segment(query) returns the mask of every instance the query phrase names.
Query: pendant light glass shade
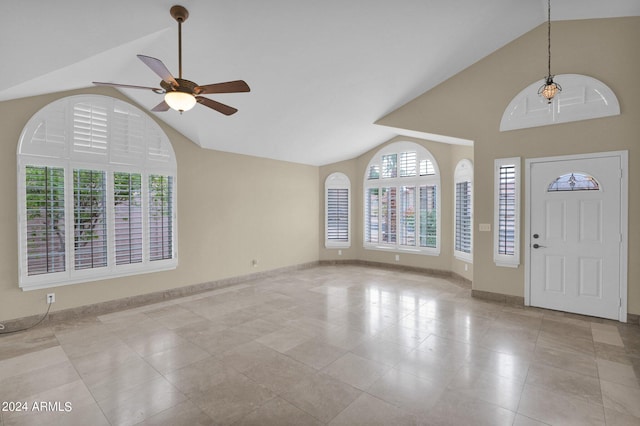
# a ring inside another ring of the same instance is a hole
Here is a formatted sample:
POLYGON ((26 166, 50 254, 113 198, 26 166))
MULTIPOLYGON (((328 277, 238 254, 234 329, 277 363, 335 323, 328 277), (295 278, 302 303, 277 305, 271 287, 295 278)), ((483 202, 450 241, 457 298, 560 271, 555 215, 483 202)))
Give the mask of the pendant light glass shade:
POLYGON ((545 84, 540 87, 538 94, 542 96, 547 99, 548 103, 551 103, 555 95, 562 90, 561 86, 553 81, 553 76, 549 75, 546 80, 545 84))
POLYGON ((186 92, 176 91, 170 91, 165 94, 165 102, 173 109, 180 112, 187 111, 193 108, 197 102, 195 97, 191 94, 186 92))

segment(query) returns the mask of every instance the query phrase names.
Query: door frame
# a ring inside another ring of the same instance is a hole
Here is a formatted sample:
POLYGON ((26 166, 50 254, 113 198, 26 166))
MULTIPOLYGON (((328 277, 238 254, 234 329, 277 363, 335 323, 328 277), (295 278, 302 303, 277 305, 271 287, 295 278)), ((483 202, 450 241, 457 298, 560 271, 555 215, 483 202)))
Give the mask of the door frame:
POLYGON ((525 158, 525 218, 524 237, 525 271, 524 305, 530 307, 531 291, 531 207, 531 196, 532 192, 531 171, 533 164, 557 161, 566 161, 610 157, 619 157, 621 166, 620 175, 620 227, 621 231, 620 244, 620 303, 618 319, 621 322, 627 322, 628 285, 628 150, 615 151, 535 158, 525 158))

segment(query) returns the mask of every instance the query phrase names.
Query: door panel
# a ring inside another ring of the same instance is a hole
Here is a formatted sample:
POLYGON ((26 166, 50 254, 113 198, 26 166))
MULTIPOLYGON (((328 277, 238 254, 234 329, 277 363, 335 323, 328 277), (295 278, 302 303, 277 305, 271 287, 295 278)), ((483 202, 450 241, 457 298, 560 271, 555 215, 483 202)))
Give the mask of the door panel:
POLYGON ((579 258, 580 273, 579 282, 580 283, 579 296, 588 296, 598 298, 602 297, 602 260, 593 258, 579 258))
POLYGON ((554 256, 550 255, 545 257, 545 291, 548 293, 553 292, 561 294, 565 294, 565 256, 554 256))
POLYGON ((530 262, 530 304, 534 306, 607 318, 618 319, 620 302, 620 234, 621 230, 620 213, 621 204, 620 157, 607 157, 540 162, 532 163, 530 169, 530 229, 531 233, 530 262), (564 186, 562 190, 550 190, 553 182, 560 176, 574 175, 592 176, 598 183, 593 190, 578 190, 581 185, 564 186))

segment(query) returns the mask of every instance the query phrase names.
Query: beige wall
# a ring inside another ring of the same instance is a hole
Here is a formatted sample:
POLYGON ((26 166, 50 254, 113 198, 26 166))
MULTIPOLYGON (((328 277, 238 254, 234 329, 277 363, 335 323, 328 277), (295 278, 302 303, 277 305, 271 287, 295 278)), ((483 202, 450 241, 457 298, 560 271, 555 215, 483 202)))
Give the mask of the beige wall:
POLYGON ((94 88, 87 91, 78 91, 27 98, 0 103, 0 193, 3 201, 0 210, 0 320, 13 319, 42 313, 46 310, 45 294, 52 291, 56 293, 56 302, 53 308, 58 310, 232 277, 318 261, 318 168, 309 166, 201 149, 171 128, 160 123, 172 143, 178 162, 178 268, 172 271, 24 292, 18 288, 16 154, 18 139, 25 124, 34 113, 47 104, 61 97, 81 93, 98 93, 126 99, 111 89, 94 88), (258 260, 257 268, 252 266, 252 259, 258 260))
POLYGON ((320 260, 340 260, 351 259, 455 272, 459 275, 471 280, 473 271, 472 265, 467 263, 467 271, 463 270, 465 263, 453 257, 453 217, 454 195, 453 173, 459 160, 466 158, 473 161, 473 147, 446 144, 406 137, 397 137, 352 160, 342 162, 320 167, 320 213, 321 227, 320 260), (363 249, 363 182, 367 166, 374 155, 385 145, 399 141, 409 141, 417 143, 425 147, 435 158, 440 169, 441 189, 441 251, 439 256, 434 256, 363 249), (351 248, 347 250, 342 249, 342 255, 338 255, 338 249, 328 249, 324 247, 324 181, 332 172, 341 172, 347 175, 351 181, 352 195, 351 203, 352 215, 352 237, 351 248), (400 261, 395 260, 396 253, 400 255, 400 261))
POLYGON ((609 86, 618 97, 622 109, 619 116, 499 133, 499 124, 504 110, 514 96, 531 83, 542 79, 546 73, 546 25, 540 26, 382 119, 379 123, 397 127, 459 137, 474 140, 475 200, 474 264, 473 287, 479 290, 518 296, 524 296, 524 259, 518 269, 496 267, 492 258, 493 247, 492 232, 478 232, 478 223, 493 223, 493 163, 495 158, 519 156, 529 158, 619 150, 629 150, 629 222, 628 313, 640 314, 640 240, 640 227, 634 219, 640 216, 640 194, 636 184, 640 180, 640 75, 640 17, 610 19, 553 22, 553 54, 552 71, 557 74, 571 73, 584 74, 600 80, 609 86))
MULTIPOLYGON (((493 159, 516 156, 526 158, 629 149, 629 313, 640 315, 640 226, 632 220, 640 215, 640 196, 634 183, 640 181, 640 85, 637 80, 640 75, 640 17, 553 23, 553 73, 583 73, 605 82, 619 96, 621 116, 502 133, 497 130, 504 109, 516 93, 546 74, 546 26, 540 26, 379 121, 381 124, 474 140, 474 149, 406 138, 394 138, 422 143, 435 157, 441 169, 442 201, 441 256, 400 254, 400 265, 450 270, 473 280, 474 289, 519 296, 524 294, 524 268, 501 268, 494 266, 492 233, 478 232, 478 223, 493 223, 493 159), (465 273, 464 264, 452 256, 452 216, 445 209, 453 209, 453 172, 458 160, 466 157, 474 162, 474 262, 465 273)), ((362 249, 362 182, 366 165, 380 146, 356 158, 320 168, 200 149, 168 126, 160 123, 172 142, 178 161, 178 195, 179 267, 173 271, 54 288, 57 310, 321 260, 358 259, 396 264, 393 254, 362 249), (324 249, 324 178, 336 170, 348 174, 352 184, 352 246, 338 258, 337 251, 324 249), (257 269, 251 266, 253 258, 259 261, 257 269)), ((3 200, 0 210, 0 321, 43 313, 47 290, 24 292, 18 288, 16 177, 16 147, 22 127, 36 111, 59 97, 81 93, 100 93, 124 99, 117 91, 95 88, 85 91, 54 94, 0 103, 0 192, 3 200)))

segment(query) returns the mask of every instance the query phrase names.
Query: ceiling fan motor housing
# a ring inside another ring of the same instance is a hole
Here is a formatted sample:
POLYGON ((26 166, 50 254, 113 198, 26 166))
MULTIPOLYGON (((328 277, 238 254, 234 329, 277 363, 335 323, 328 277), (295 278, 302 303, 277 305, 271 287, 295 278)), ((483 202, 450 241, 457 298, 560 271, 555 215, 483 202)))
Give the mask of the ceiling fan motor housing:
POLYGON ((161 87, 167 92, 177 91, 180 92, 188 93, 193 95, 197 95, 196 90, 198 86, 195 82, 189 80, 178 78, 174 78, 178 84, 177 88, 173 86, 169 83, 164 81, 164 80, 160 82, 161 87))

